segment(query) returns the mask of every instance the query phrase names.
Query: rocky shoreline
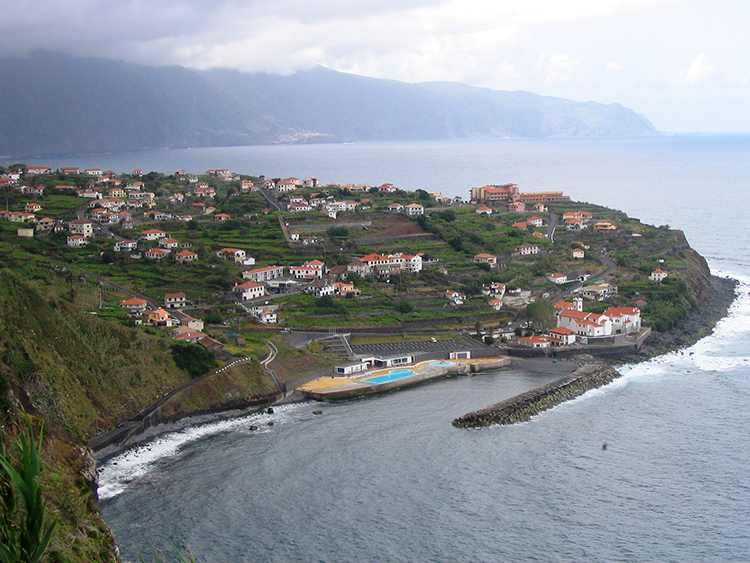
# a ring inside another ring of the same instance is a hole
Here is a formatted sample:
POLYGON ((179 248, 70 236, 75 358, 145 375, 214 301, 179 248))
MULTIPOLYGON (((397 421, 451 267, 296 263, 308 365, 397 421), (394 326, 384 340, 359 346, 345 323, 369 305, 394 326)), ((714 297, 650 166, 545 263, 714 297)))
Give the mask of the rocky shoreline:
MULTIPOLYGON (((504 425, 527 421, 533 416, 594 389, 612 382, 622 375, 613 367, 589 356, 575 358, 584 365, 572 374, 536 389, 476 411, 471 412, 454 420, 453 425, 459 428, 478 428, 497 424, 504 425)), ((737 280, 711 276, 709 282, 711 290, 699 309, 694 311, 676 327, 663 333, 652 333, 638 352, 618 359, 619 363, 643 361, 649 358, 691 345, 711 332, 715 326, 727 313, 736 296, 737 280)))
POLYGON ((709 281, 709 292, 699 308, 691 312, 687 318, 682 321, 675 327, 663 333, 653 332, 644 343, 636 357, 632 358, 626 356, 623 361, 638 361, 689 346, 711 333, 718 322, 727 315, 728 310, 735 299, 738 280, 731 278, 723 278, 711 275, 709 281))

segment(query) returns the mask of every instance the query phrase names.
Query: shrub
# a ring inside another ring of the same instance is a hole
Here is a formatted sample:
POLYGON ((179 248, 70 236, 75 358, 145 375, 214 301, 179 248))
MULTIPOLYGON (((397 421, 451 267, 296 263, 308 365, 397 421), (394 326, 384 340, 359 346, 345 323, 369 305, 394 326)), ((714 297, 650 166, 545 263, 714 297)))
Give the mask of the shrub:
POLYGON ((218 363, 212 354, 201 345, 183 342, 176 342, 171 344, 171 348, 172 356, 178 367, 184 370, 193 378, 203 375, 218 368, 218 363))

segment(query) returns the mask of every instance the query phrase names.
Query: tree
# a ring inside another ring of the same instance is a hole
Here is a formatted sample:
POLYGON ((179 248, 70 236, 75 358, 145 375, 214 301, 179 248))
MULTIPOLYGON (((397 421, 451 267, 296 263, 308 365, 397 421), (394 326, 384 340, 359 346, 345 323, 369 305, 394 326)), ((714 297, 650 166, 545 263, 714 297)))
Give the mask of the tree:
POLYGON ((422 189, 417 189, 415 193, 418 195, 418 199, 421 201, 431 201, 432 197, 429 193, 422 189))
POLYGON ((173 358, 178 367, 184 370, 193 378, 206 374, 218 368, 218 363, 213 355, 205 348, 201 345, 184 342, 176 342, 171 345, 171 350, 173 358))
POLYGON ((413 309, 412 305, 406 301, 400 301, 394 305, 394 309, 399 312, 402 313, 407 314, 405 313, 410 313, 413 309))
POLYGON ((439 218, 447 222, 453 222, 456 220, 456 216, 455 211, 449 209, 449 210, 442 211, 438 213, 439 218))
POLYGON ((56 524, 55 520, 49 521, 46 514, 46 503, 42 498, 42 491, 38 481, 41 468, 41 455, 43 436, 43 426, 39 432, 39 439, 35 440, 30 417, 25 416, 25 429, 20 432, 17 443, 21 459, 15 464, 6 454, 3 438, 0 434, 0 561, 7 563, 37 563, 44 555, 56 524))
POLYGON ((448 242, 451 247, 455 250, 458 251, 462 251, 463 249, 463 240, 461 236, 453 236, 448 242))
POLYGON ((538 330, 546 330, 555 326, 555 318, 554 307, 548 300, 542 299, 538 299, 525 307, 521 312, 519 317, 528 321, 532 327, 538 330))
POLYGON ((328 229, 327 233, 331 239, 344 239, 349 238, 350 234, 348 229, 342 226, 340 227, 332 227, 328 229))

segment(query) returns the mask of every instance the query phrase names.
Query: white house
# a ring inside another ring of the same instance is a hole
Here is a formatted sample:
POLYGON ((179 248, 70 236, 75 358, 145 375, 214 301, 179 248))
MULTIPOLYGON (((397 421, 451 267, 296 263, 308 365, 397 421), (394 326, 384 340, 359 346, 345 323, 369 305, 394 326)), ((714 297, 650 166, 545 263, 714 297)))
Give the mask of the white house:
POLYGON ((147 301, 142 299, 136 298, 130 298, 132 299, 125 300, 120 303, 120 306, 127 309, 131 312, 136 313, 142 313, 146 309, 147 305, 147 301))
POLYGON ((74 220, 69 223, 69 230, 71 234, 77 235, 81 235, 85 237, 89 237, 93 236, 93 222, 84 220, 74 220))
POLYGON ((198 254, 194 252, 187 250, 176 253, 175 258, 180 263, 190 262, 198 259, 198 254))
POLYGON ((602 313, 611 319, 612 323, 612 334, 630 334, 638 332, 641 327, 641 319, 640 312, 637 308, 629 307, 610 307, 602 313))
POLYGON ((235 284, 232 291, 241 295, 241 301, 248 301, 265 295, 265 286, 259 283, 250 281, 240 284, 235 284))
POLYGON ((270 280, 281 278, 284 276, 284 268, 280 266, 268 266, 266 267, 245 271, 241 274, 243 278, 256 282, 266 282, 270 280))
POLYGON ((465 294, 455 291, 447 290, 445 294, 446 299, 447 299, 456 305, 460 305, 464 304, 466 298, 465 294))
POLYGON ((166 309, 174 309, 181 308, 186 306, 186 295, 183 293, 166 293, 164 299, 164 305, 166 309))
POLYGON ((549 330, 548 336, 553 346, 565 346, 573 344, 576 339, 576 335, 571 329, 563 327, 557 327, 549 330))
POLYGON ((314 278, 321 278, 325 272, 325 265, 322 261, 316 260, 310 260, 299 266, 293 266, 289 268, 290 275, 297 279, 314 278))
POLYGON ((217 252, 217 256, 222 259, 230 259, 236 262, 241 262, 246 259, 246 254, 244 250, 232 248, 222 248, 217 252))
POLYGON ((652 272, 649 277, 650 280, 653 281, 660 283, 665 279, 668 277, 668 272, 665 271, 660 269, 659 269, 652 271, 652 272))
POLYGON ((594 337, 608 336, 612 334, 612 322, 609 316, 603 315, 570 309, 565 309, 557 313, 557 326, 567 328, 579 336, 594 337))
POLYGON ((166 237, 166 232, 156 229, 149 229, 141 233, 141 237, 145 240, 151 241, 160 239, 166 237))
POLYGON ((488 306, 494 310, 500 310, 502 307, 502 299, 494 298, 488 301, 488 306))
POLYGON ((532 336, 528 337, 522 337, 518 338, 518 341, 521 345, 533 348, 549 348, 551 344, 551 340, 545 336, 532 336))
POLYGON ((277 321, 277 311, 266 308, 258 312, 258 318, 261 323, 266 324, 275 324, 277 321))
POLYGON ((169 255, 169 251, 164 250, 159 248, 153 248, 146 251, 145 255, 147 259, 157 260, 161 260, 165 258, 169 255))
POLYGON ((127 252, 131 251, 136 250, 137 246, 137 241, 130 239, 121 239, 123 240, 116 241, 114 245, 114 251, 119 252, 127 252))
POLYGON ((88 245, 88 239, 82 235, 71 235, 67 237, 67 246, 71 247, 78 248, 88 245))
POLYGON ((411 203, 404 206, 404 211, 407 216, 415 216, 424 215, 424 208, 421 204, 411 203))
POLYGON ((558 284, 562 284, 567 283, 568 279, 566 274, 559 273, 556 273, 549 275, 548 278, 552 283, 558 284))
POLYGON ((540 247, 536 245, 528 243, 524 243, 516 247, 516 253, 523 256, 530 255, 534 255, 539 253, 540 247))

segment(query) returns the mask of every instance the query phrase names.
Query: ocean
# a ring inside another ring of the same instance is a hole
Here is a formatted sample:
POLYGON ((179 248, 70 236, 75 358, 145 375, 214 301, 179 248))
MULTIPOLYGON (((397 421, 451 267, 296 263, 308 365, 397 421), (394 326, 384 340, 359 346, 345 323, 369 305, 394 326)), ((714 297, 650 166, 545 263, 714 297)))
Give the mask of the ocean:
POLYGON ((407 390, 327 404, 301 403, 281 406, 276 412, 195 427, 159 438, 146 447, 111 460, 101 468, 101 509, 127 562, 154 545, 170 553, 170 544, 189 546, 199 562, 499 561, 676 562, 750 561, 750 242, 746 227, 750 197, 750 136, 694 136, 615 139, 493 140, 197 149, 31 160, 27 164, 97 166, 126 172, 136 167, 165 172, 219 168, 268 177, 314 176, 326 181, 376 184, 389 182, 408 190, 420 188, 466 198, 472 186, 513 181, 524 191, 563 190, 573 198, 617 208, 645 222, 684 230, 691 245, 707 258, 713 273, 739 279, 738 298, 713 333, 693 346, 643 363, 622 366, 623 378, 518 425, 466 431, 451 427, 452 418, 547 382, 547 377, 510 370, 440 380, 407 390))

